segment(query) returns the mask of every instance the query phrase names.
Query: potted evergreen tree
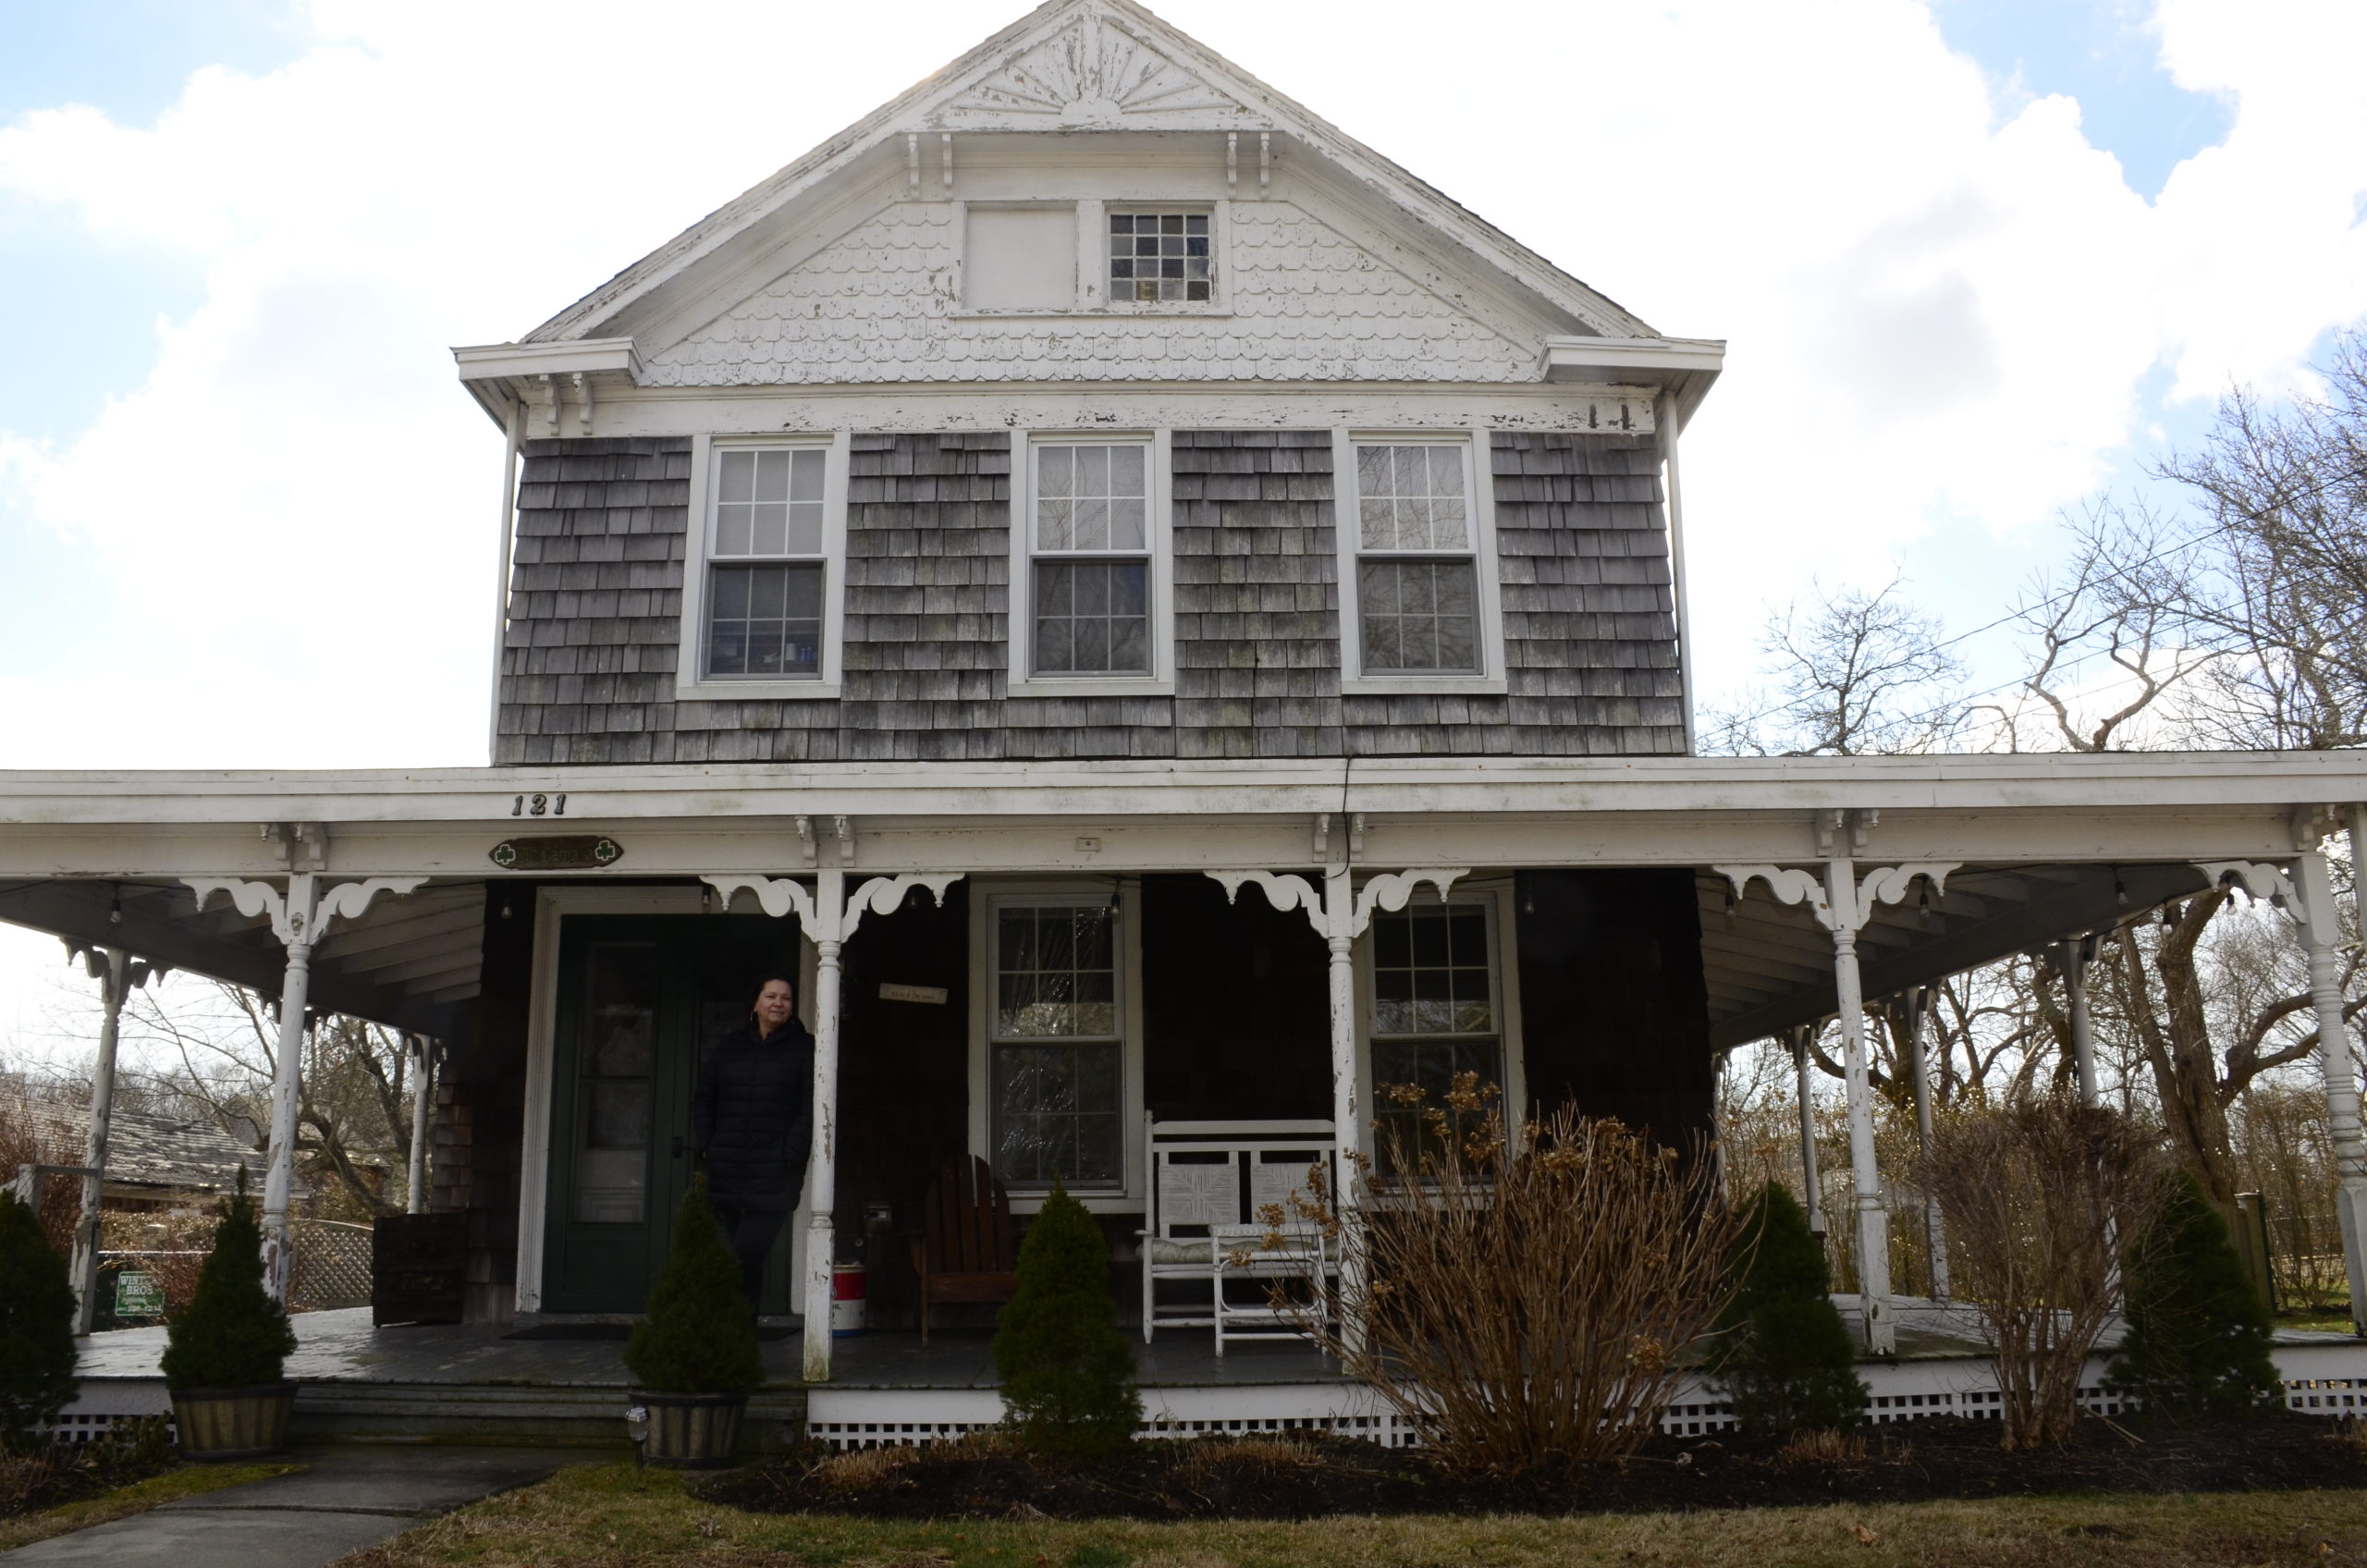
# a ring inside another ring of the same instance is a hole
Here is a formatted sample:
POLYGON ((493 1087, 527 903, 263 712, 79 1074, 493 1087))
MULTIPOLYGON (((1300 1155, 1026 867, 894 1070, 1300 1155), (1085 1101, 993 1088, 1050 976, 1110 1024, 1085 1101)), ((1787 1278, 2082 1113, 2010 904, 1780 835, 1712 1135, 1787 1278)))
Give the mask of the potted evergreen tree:
POLYGON ((675 1219, 670 1252, 651 1291, 646 1315, 634 1326, 624 1354, 625 1364, 637 1382, 630 1396, 647 1419, 641 1456, 647 1462, 676 1467, 713 1468, 730 1463, 747 1398, 765 1379, 753 1308, 742 1287, 739 1267, 705 1194, 703 1181, 685 1196, 675 1219))
POLYGON ((1043 1452, 1087 1457, 1115 1452, 1131 1441, 1142 1419, 1133 1349, 1117 1327, 1115 1304, 1109 1289, 1109 1248, 1089 1211, 1056 1183, 1021 1244, 1017 1265, 1018 1292, 1000 1315, 993 1351, 1008 1423, 1025 1446, 1043 1452))
POLYGON ((189 1305, 170 1316, 161 1369, 173 1401, 179 1445, 184 1457, 200 1462, 242 1461, 283 1449, 295 1389, 283 1378, 284 1361, 297 1344, 284 1308, 264 1288, 261 1231, 242 1166, 236 1192, 224 1199, 212 1244, 189 1305))
POLYGON ((0 1452, 28 1449, 41 1440, 41 1429, 51 1423, 75 1392, 74 1298, 65 1260, 49 1243, 35 1211, 11 1193, 0 1192, 0 1452))
POLYGON ((1801 1206, 1783 1185, 1771 1180, 1747 1205, 1731 1255, 1737 1292, 1721 1320, 1712 1367, 1745 1429, 1778 1433, 1800 1429, 1838 1429, 1860 1421, 1870 1392, 1856 1372, 1855 1344, 1830 1299, 1828 1266, 1801 1206))

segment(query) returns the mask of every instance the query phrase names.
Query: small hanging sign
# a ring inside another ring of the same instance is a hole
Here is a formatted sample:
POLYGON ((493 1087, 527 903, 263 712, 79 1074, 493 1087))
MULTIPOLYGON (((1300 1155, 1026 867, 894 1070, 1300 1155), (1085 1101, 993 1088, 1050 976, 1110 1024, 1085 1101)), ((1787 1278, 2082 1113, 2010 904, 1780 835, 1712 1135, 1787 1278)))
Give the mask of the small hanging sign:
POLYGON ((886 983, 879 986, 878 997, 883 1000, 936 1005, 943 1005, 950 999, 947 987, 886 983))
POLYGON ((525 872, 590 870, 606 868, 620 859, 624 851, 614 839, 604 836, 545 835, 515 838, 503 840, 492 849, 488 858, 504 870, 525 872))

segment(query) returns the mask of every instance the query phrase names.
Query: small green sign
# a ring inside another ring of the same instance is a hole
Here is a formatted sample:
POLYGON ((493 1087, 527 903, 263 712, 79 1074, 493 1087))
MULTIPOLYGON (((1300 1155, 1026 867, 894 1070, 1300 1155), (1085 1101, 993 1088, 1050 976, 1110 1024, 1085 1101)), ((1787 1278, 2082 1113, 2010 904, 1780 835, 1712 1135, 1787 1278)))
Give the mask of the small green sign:
POLYGON ((141 1271, 126 1270, 116 1275, 115 1316, 118 1318, 151 1317, 163 1316, 165 1309, 165 1298, 161 1285, 154 1275, 141 1271))

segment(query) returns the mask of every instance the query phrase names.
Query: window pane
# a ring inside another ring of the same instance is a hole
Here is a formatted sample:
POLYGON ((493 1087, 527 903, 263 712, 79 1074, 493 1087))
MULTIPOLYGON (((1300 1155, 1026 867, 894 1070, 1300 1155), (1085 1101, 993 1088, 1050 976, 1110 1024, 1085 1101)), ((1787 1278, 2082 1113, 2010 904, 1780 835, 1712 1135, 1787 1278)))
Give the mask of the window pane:
POLYGON ((1372 1050, 1376 1084, 1408 1084, 1425 1091, 1425 1099, 1417 1105, 1404 1105, 1385 1096, 1380 1099, 1377 1119, 1382 1133, 1378 1145, 1385 1160, 1392 1151, 1403 1151, 1415 1165, 1424 1157, 1435 1158, 1444 1151, 1437 1130, 1420 1117, 1422 1107, 1441 1107, 1458 1074, 1472 1073, 1480 1084, 1502 1088, 1502 1047, 1496 1040, 1376 1040, 1372 1050))
POLYGON ((758 452, 753 498, 757 504, 779 504, 787 502, 789 491, 789 472, 793 453, 779 450, 758 452))
POLYGON ((1367 560, 1358 566, 1359 621, 1366 670, 1386 672, 1478 672, 1476 569, 1469 560, 1367 560))
POLYGON ((1110 1185, 1121 1180, 1121 1048, 1114 1043, 1060 1043, 996 1046, 993 1051, 991 1094, 995 1118, 994 1144, 996 1173, 1007 1182, 1048 1186, 1056 1178, 1067 1183, 1110 1185))
POLYGON ((1464 447, 1454 443, 1395 446, 1359 446, 1357 452, 1357 482, 1361 537, 1367 549, 1462 549, 1469 547, 1464 447))
POLYGON ((1478 905, 1415 905, 1400 912, 1376 913, 1373 924, 1374 1032, 1376 1035, 1411 1034, 1481 1034, 1493 1032, 1491 973, 1486 949, 1485 912, 1478 905))
POLYGON ((1111 1036, 1117 1033, 1113 946, 1114 914, 1106 905, 1003 908, 997 920, 999 1000, 995 1035, 1002 1038, 1092 1035, 1111 1036))
POLYGON ((1037 562, 1036 566, 1035 674, 1147 673, 1149 669, 1147 563, 1138 560, 1037 562))
POLYGON ((1111 214, 1110 246, 1110 300, 1144 302, 1206 300, 1211 299, 1212 267, 1209 218, 1206 214, 1169 213, 1111 214))
POLYGON ((571 1211, 575 1220, 593 1223, 641 1223, 645 1214, 653 1101, 652 1074, 658 983, 655 949, 644 943, 596 943, 586 952, 584 1001, 576 1052, 575 1126, 571 1177, 571 1211))
POLYGON ((822 552, 823 491, 828 454, 817 448, 727 451, 717 454, 717 477, 711 553, 717 558, 818 555, 822 552))
POLYGON ((757 502, 749 508, 750 518, 748 533, 749 545, 744 554, 778 557, 787 552, 788 509, 786 503, 757 502))
POLYGON ((707 672, 712 676, 743 676, 801 679, 819 677, 825 584, 823 567, 817 563, 760 566, 717 566, 711 570, 707 672))

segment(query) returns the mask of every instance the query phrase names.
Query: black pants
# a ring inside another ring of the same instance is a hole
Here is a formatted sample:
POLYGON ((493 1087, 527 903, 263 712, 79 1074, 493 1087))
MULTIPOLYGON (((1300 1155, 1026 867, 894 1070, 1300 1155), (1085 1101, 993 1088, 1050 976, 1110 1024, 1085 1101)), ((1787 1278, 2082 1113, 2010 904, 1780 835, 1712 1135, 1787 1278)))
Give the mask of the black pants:
POLYGON ((754 1315, 761 1311, 764 1271, 769 1255, 788 1217, 788 1211, 772 1207, 748 1207, 719 1202, 714 1207, 728 1242, 740 1265, 743 1290, 754 1315))

